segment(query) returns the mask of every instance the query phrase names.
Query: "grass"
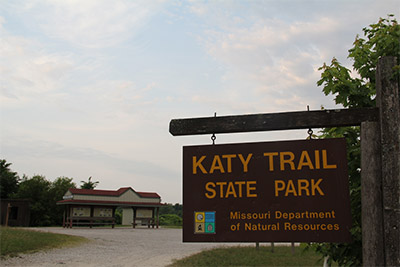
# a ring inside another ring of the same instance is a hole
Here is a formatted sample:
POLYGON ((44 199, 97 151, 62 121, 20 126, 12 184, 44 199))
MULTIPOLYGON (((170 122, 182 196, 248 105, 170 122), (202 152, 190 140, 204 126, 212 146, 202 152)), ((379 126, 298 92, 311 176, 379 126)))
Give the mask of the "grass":
POLYGON ((1 258, 12 257, 16 256, 21 253, 32 253, 41 250, 64 247, 68 247, 77 245, 90 241, 87 239, 82 237, 59 234, 48 233, 17 228, 5 227, 0 227, 0 252, 1 258))
POLYGON ((260 246, 258 250, 254 247, 232 247, 218 248, 201 252, 180 260, 177 260, 168 267, 195 266, 273 266, 322 266, 321 256, 310 250, 304 251, 303 246, 295 248, 295 253, 293 256, 291 247, 275 246, 274 248, 274 252, 271 251, 271 247, 260 246))
POLYGON ((176 225, 162 225, 159 227, 163 228, 176 229, 182 229, 182 226, 176 225))

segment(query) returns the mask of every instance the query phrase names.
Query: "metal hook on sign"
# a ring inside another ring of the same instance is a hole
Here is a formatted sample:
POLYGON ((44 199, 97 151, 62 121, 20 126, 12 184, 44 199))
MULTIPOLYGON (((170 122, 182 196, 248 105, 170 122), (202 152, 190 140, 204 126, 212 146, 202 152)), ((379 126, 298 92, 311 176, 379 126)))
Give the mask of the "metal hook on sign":
POLYGON ((215 142, 216 138, 215 134, 212 134, 211 138, 213 146, 214 144, 215 146, 215 142))
MULTIPOLYGON (((313 139, 312 134, 313 136, 313 131, 310 127, 307 132, 309 136, 305 139, 309 140, 313 139)), ((307 105, 307 111, 311 111, 309 109, 309 105, 307 105)))
MULTIPOLYGON (((211 137, 212 143, 214 145, 215 145, 216 135, 213 133, 211 137)), ((215 111, 214 116, 216 119, 216 113, 215 111)))

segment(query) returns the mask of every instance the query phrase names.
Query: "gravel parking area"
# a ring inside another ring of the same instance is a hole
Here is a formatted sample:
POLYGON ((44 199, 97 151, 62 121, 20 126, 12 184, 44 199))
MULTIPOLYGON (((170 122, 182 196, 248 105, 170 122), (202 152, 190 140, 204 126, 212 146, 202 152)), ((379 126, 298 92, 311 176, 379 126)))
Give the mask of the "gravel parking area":
MULTIPOLYGON (((83 236, 93 241, 80 247, 47 250, 48 251, 31 254, 24 254, 18 257, 8 259, 0 262, 2 266, 38 266, 42 267, 59 266, 91 266, 95 267, 102 266, 111 266, 115 267, 130 266, 165 266, 173 262, 174 259, 179 259, 213 247, 222 246, 241 245, 239 244, 201 243, 182 243, 182 230, 162 228, 158 229, 138 228, 134 229, 130 228, 117 228, 113 229, 109 228, 80 228, 67 229, 61 228, 30 228, 35 230, 56 233, 83 236)), ((244 247, 249 244, 243 244, 244 247)))

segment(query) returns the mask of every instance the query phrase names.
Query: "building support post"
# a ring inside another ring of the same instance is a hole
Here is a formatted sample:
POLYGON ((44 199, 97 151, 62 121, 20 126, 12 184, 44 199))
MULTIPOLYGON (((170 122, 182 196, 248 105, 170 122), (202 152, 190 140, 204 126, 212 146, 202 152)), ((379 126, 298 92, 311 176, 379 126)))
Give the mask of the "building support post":
POLYGON ((73 218, 73 207, 72 204, 69 208, 69 220, 70 218, 69 223, 69 228, 72 228, 73 221, 72 216, 73 218))
POLYGON ((64 207, 63 216, 63 225, 62 223, 63 228, 65 228, 66 218, 66 207, 64 207))
POLYGON ((5 227, 9 227, 8 226, 9 217, 11 209, 11 205, 9 202, 7 205, 6 217, 5 222, 5 227))
POLYGON ((132 224, 134 229, 136 226, 136 209, 137 208, 133 207, 133 223, 132 224))
MULTIPOLYGON (((154 206, 152 209, 152 215, 151 224, 152 228, 154 228, 155 222, 155 217, 156 209, 154 206)), ((150 229, 150 225, 149 223, 149 227, 150 229)))
POLYGON ((113 206, 112 209, 112 219, 113 217, 112 224, 112 228, 114 228, 116 223, 116 218, 115 214, 116 216, 116 211, 117 207, 115 206, 113 206))
POLYGON ((159 207, 157 207, 156 210, 156 227, 158 230, 159 226, 159 207))
POLYGON ((92 228, 93 224, 94 210, 94 206, 90 206, 90 228, 92 228))

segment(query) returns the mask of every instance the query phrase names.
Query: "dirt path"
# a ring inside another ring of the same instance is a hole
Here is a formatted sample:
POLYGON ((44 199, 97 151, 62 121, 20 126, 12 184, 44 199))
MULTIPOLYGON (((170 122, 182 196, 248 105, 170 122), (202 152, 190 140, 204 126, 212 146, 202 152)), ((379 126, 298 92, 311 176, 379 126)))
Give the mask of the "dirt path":
MULTIPOLYGON (((91 266, 95 267, 102 266, 111 266, 115 267, 132 266, 165 266, 171 263, 175 259, 180 259, 203 250, 218 246, 227 246, 226 244, 210 243, 182 243, 182 230, 178 229, 118 228, 113 229, 107 228, 96 229, 82 228, 65 229, 61 228, 32 228, 41 231, 83 236, 93 241, 88 244, 72 248, 55 249, 44 252, 40 252, 32 254, 25 254, 18 257, 9 259, 1 262, 1 266, 36 266, 40 267, 61 266, 91 266)), ((240 245, 238 244, 227 244, 230 245, 240 245)))

